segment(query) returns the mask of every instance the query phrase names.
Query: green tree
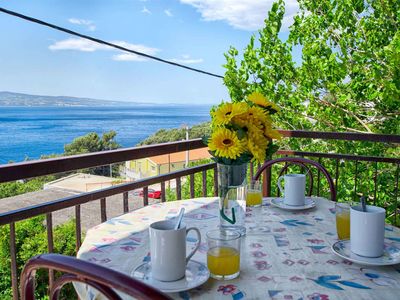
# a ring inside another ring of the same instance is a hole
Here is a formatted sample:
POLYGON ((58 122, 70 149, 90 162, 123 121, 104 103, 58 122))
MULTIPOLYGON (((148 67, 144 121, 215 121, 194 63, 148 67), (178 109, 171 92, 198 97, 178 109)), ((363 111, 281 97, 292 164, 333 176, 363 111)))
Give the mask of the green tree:
POLYGON ((253 35, 243 54, 243 58, 238 65, 238 52, 233 46, 225 55, 227 61, 224 81, 234 101, 240 101, 247 95, 254 91, 260 91, 282 107, 280 118, 281 125, 290 129, 308 129, 329 131, 333 130, 400 134, 399 110, 400 104, 400 45, 399 20, 400 2, 392 0, 375 1, 371 0, 345 0, 341 1, 323 0, 300 0, 300 12, 294 17, 294 23, 290 28, 289 38, 284 42, 280 37, 285 9, 283 0, 274 3, 263 28, 259 32, 258 45, 253 35), (295 47, 301 49, 302 60, 299 65, 293 60, 292 52, 295 47))
MULTIPOLYGON (((175 128, 173 129, 161 129, 138 144, 141 145, 147 145, 154 144, 184 140, 186 137, 186 128, 175 128)), ((200 138, 210 134, 211 131, 210 126, 210 122, 206 122, 195 125, 189 129, 189 139, 200 138)))
MULTIPOLYGON (((110 131, 103 134, 101 138, 97 133, 93 132, 86 134, 86 135, 75 138, 71 143, 64 146, 64 155, 72 155, 103 151, 111 150, 116 149, 122 146, 116 142, 115 139, 117 133, 114 131, 110 131)), ((110 176, 110 166, 100 166, 98 167, 92 168, 88 171, 93 174, 106 176, 110 176)), ((114 163, 112 171, 113 174, 118 174, 119 165, 114 163)))
MULTIPOLYGON (((229 91, 232 101, 240 101, 252 92, 259 91, 281 107, 281 113, 276 115, 279 128, 295 130, 336 131, 374 133, 400 134, 400 13, 400 2, 396 0, 344 0, 340 1, 324 0, 299 0, 300 9, 289 29, 289 36, 285 41, 281 38, 283 31, 282 27, 285 11, 284 0, 278 0, 273 5, 265 21, 265 25, 258 33, 258 38, 254 35, 240 57, 237 48, 231 47, 225 55, 226 59, 224 82, 229 91), (296 62, 292 55, 295 50, 301 50, 301 62, 296 62)), ((346 162, 339 162, 340 167, 339 190, 339 199, 355 198, 354 187, 354 176, 356 168, 359 174, 357 179, 358 191, 366 193, 372 190, 374 173, 376 167, 378 187, 383 187, 377 191, 378 204, 389 209, 389 214, 393 213, 394 207, 396 166, 385 164, 373 164, 346 162)), ((382 143, 330 141, 313 141, 305 139, 285 139, 279 146, 287 148, 325 153, 330 152, 378 156, 398 157, 400 153, 399 146, 382 143)), ((331 172, 335 175, 335 162, 322 161, 331 172)))

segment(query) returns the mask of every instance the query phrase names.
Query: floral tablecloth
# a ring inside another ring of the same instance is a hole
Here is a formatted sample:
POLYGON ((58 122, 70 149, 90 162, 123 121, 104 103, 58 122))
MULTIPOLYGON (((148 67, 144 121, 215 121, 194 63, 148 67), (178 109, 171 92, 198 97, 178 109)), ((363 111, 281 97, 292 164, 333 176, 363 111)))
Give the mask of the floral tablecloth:
MULTIPOLYGON (((318 206, 312 210, 297 212, 283 211, 270 205, 271 198, 264 199, 262 207, 247 209, 246 219, 247 235, 242 239, 241 272, 239 278, 229 281, 218 281, 210 278, 205 284, 193 290, 171 294, 175 299, 311 299, 315 300, 342 299, 400 299, 400 265, 385 267, 365 267, 340 258, 331 252, 331 246, 337 239, 335 226, 334 203, 323 198, 314 197, 318 206)), ((184 221, 189 227, 194 226, 200 229, 203 239, 200 249, 192 259, 205 263, 207 248, 205 237, 206 232, 217 227, 219 223, 218 210, 218 198, 198 198, 186 200, 155 204, 107 221, 89 230, 78 254, 79 258, 130 274, 137 266, 150 259, 148 227, 152 222, 176 216, 182 206, 186 210, 184 221)), ((400 248, 400 230, 387 224, 385 236, 400 248)), ((94 290, 76 286, 81 299, 103 299, 94 290)), ((189 235, 188 246, 193 247, 197 241, 189 235)))

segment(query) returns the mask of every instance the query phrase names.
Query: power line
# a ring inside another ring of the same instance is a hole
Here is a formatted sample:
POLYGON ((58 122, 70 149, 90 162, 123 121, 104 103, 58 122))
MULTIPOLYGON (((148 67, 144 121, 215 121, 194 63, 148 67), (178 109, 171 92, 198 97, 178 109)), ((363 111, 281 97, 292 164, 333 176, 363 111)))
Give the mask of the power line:
POLYGON ((185 65, 170 61, 154 56, 148 54, 133 50, 96 38, 73 31, 41 20, 31 17, 12 11, 0 7, 0 12, 2 12, 19 18, 51 28, 60 31, 92 41, 101 44, 105 45, 124 51, 128 52, 151 59, 178 67, 204 74, 219 78, 225 78, 222 76, 217 74, 194 68, 185 65))

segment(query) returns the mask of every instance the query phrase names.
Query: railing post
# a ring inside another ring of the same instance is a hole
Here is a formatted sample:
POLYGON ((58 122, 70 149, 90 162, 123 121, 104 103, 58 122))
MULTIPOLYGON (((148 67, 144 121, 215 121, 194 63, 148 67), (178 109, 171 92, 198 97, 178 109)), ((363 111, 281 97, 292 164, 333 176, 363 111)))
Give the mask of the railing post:
POLYGON ((80 205, 76 205, 75 208, 75 226, 76 244, 76 252, 78 252, 81 245, 81 237, 82 239, 81 232, 81 207, 80 205))
POLYGON ((206 170, 203 170, 202 173, 202 188, 203 194, 202 192, 203 197, 206 197, 207 195, 207 174, 206 170))
POLYGON ((101 198, 100 201, 101 217, 101 221, 102 223, 107 221, 106 206, 106 198, 101 198))
POLYGON ((15 223, 13 222, 11 223, 10 224, 10 246, 11 266, 11 276, 12 286, 13 300, 19 300, 18 285, 17 263, 16 261, 16 240, 15 227, 15 223))
POLYGON ((163 180, 161 183, 161 200, 162 202, 166 202, 165 187, 165 183, 163 180))
POLYGON ((356 198, 357 189, 357 185, 358 169, 358 160, 356 160, 355 163, 355 169, 354 184, 354 190, 353 201, 358 201, 356 200, 357 196, 356 198))
POLYGON ((148 186, 144 186, 146 187, 143 187, 143 204, 144 206, 148 206, 149 203, 148 198, 148 186))
POLYGON ((336 159, 336 167, 335 182, 335 189, 338 190, 338 186, 339 174, 339 159, 336 159))
POLYGON ((182 178, 178 177, 176 179, 176 192, 177 200, 181 200, 182 196, 181 198, 181 179, 182 178))
POLYGON ((124 213, 128 213, 129 211, 128 196, 128 192, 124 192, 123 195, 123 211, 124 213))
POLYGON ((375 162, 374 179, 374 206, 376 205, 377 188, 377 184, 378 168, 378 164, 379 163, 375 162))
POLYGON ((195 180, 195 176, 193 173, 189 175, 189 179, 190 183, 189 181, 190 191, 190 197, 193 198, 195 197, 195 183, 194 185, 195 180))
POLYGON ((396 184, 395 201, 396 205, 395 210, 395 226, 397 226, 397 219, 398 203, 399 202, 398 199, 399 181, 399 174, 400 164, 397 164, 396 175, 396 184))
POLYGON ((270 197, 271 195, 271 179, 272 181, 271 174, 271 168, 272 167, 268 168, 263 172, 263 196, 266 197, 270 197))
MULTIPOLYGON (((53 229, 52 217, 52 213, 47 213, 46 216, 47 237, 48 243, 48 252, 53 254, 54 250, 53 229)), ((49 285, 48 290, 51 292, 54 281, 54 271, 51 269, 49 269, 49 285)))

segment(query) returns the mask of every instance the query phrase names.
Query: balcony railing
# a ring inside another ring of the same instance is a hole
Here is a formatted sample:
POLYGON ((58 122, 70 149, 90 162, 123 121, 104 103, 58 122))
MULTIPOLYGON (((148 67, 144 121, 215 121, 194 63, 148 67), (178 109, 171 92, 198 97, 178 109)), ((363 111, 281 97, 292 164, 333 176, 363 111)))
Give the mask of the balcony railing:
MULTIPOLYGON (((100 210, 99 223, 107 220, 106 206, 108 197, 122 193, 123 209, 122 213, 128 213, 128 192, 139 188, 143 188, 143 205, 149 205, 148 190, 149 185, 159 183, 161 187, 161 201, 166 201, 166 181, 176 180, 176 199, 182 199, 181 187, 182 177, 188 176, 191 197, 195 197, 194 178, 196 173, 202 173, 202 195, 207 196, 207 170, 213 170, 213 195, 218 195, 217 172, 216 164, 212 163, 203 165, 184 169, 179 171, 143 179, 73 196, 15 210, 0 214, 0 226, 9 226, 10 232, 11 273, 12 277, 13 298, 18 300, 18 279, 16 257, 16 233, 15 226, 16 222, 31 218, 40 215, 46 215, 48 251, 52 253, 54 249, 53 232, 53 213, 60 210, 71 207, 75 207, 75 220, 76 250, 80 247, 82 239, 81 216, 81 205, 87 203, 100 200, 100 210)), ((200 148, 205 147, 200 139, 194 140, 122 149, 64 157, 0 165, 0 183, 46 175, 78 170, 97 166, 123 162, 158 155, 200 148)), ((284 155, 308 157, 312 159, 324 160, 323 165, 330 164, 329 169, 335 179, 336 187, 340 187, 341 164, 351 162, 354 170, 354 187, 353 198, 357 193, 357 189, 360 184, 358 178, 362 171, 360 166, 364 161, 373 165, 373 185, 372 198, 373 204, 377 202, 377 194, 380 163, 389 164, 394 171, 393 199, 394 223, 398 221, 398 185, 400 158, 395 158, 332 153, 321 153, 292 150, 279 150, 276 155, 284 155)), ((400 135, 394 135, 349 133, 340 133, 297 131, 282 131, 283 136, 290 138, 304 138, 324 140, 360 141, 376 143, 387 143, 400 144, 400 135)), ((265 195, 271 195, 271 175, 266 173, 265 190, 265 195)), ((323 191, 320 187, 320 178, 319 173, 315 194, 319 195, 323 191)), ((50 270, 49 285, 53 282, 54 275, 50 270)), ((255 167, 251 165, 249 170, 252 176, 255 167)))

